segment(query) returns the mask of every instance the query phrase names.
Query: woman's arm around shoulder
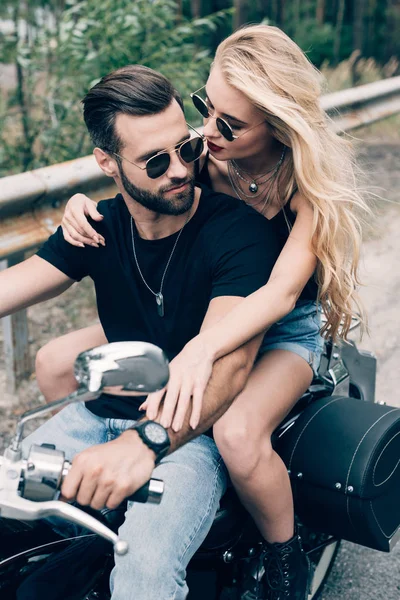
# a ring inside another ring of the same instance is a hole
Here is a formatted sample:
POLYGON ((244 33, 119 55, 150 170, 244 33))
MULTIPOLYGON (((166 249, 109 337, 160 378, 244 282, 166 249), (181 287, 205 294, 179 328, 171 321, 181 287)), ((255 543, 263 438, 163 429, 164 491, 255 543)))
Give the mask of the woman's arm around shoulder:
POLYGON ((87 219, 88 216, 95 221, 100 221, 104 218, 97 210, 97 203, 83 194, 77 193, 68 200, 61 223, 64 239, 73 246, 84 247, 84 245, 90 245, 98 248, 100 244, 105 246, 105 242, 104 237, 97 232, 89 223, 87 219))

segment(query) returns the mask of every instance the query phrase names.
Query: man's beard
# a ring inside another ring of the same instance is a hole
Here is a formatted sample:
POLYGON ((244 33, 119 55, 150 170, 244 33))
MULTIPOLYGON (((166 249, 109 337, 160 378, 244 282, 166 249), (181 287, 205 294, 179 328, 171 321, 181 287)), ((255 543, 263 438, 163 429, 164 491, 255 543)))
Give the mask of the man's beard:
POLYGON ((124 171, 121 163, 119 166, 121 181, 125 191, 132 199, 151 211, 161 214, 174 215, 180 215, 190 210, 194 202, 194 189, 195 185, 194 178, 176 179, 171 179, 169 187, 160 188, 157 193, 153 193, 136 186, 130 181, 124 171), (171 199, 165 198, 164 193, 172 188, 182 185, 187 182, 189 187, 180 193, 174 195, 171 199))

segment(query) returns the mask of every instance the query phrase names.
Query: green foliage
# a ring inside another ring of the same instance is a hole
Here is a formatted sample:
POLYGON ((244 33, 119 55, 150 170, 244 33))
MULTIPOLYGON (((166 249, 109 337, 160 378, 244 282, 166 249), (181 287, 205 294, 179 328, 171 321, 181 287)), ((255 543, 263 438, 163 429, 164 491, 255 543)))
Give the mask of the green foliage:
POLYGON ((198 44, 198 40, 208 36, 227 17, 224 11, 201 19, 180 21, 177 17, 177 5, 175 0, 91 0, 67 0, 65 9, 54 18, 54 11, 44 24, 38 12, 26 35, 18 36, 16 32, 0 40, 0 55, 6 53, 8 61, 18 64, 23 75, 23 88, 28 127, 15 128, 15 118, 22 115, 21 98, 12 94, 0 105, 2 126, 0 139, 3 150, 0 156, 0 175, 10 174, 10 168, 16 172, 70 159, 89 153, 91 147, 82 118, 80 101, 90 87, 105 74, 121 66, 136 63, 155 68, 171 79, 185 99, 205 82, 211 58, 209 50, 198 44), (25 162, 21 151, 23 147, 31 153, 25 162))
MULTIPOLYGON (((300 47, 304 50, 311 61, 318 67, 326 60, 330 62, 334 60, 333 51, 336 32, 333 24, 328 22, 320 25, 313 19, 304 19, 299 22, 296 28, 293 38, 300 47)), ((342 60, 348 57, 352 50, 352 38, 351 40, 352 28, 348 25, 344 25, 341 35, 340 53, 338 59, 342 60)))

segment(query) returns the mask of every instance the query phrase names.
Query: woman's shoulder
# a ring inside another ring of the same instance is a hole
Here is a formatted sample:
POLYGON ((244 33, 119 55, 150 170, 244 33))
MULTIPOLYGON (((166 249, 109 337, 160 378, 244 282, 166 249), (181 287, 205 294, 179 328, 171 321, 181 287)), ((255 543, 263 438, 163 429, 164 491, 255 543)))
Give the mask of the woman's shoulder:
POLYGON ((292 195, 288 200, 286 204, 287 208, 296 216, 299 212, 313 211, 311 202, 296 188, 292 195))

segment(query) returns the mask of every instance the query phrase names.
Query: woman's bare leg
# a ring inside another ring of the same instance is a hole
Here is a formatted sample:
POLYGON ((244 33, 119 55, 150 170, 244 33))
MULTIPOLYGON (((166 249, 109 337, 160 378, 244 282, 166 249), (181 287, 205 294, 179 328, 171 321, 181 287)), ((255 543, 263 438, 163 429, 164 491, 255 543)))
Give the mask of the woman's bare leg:
POLYGON ((96 323, 96 325, 72 332, 55 339, 48 343, 39 350, 36 357, 36 375, 39 388, 43 394, 47 403, 64 397, 71 393, 77 389, 77 383, 73 373, 74 362, 78 354, 83 351, 99 345, 108 343, 101 325, 96 323))
POLYGON ((242 502, 253 518, 263 537, 270 543, 285 542, 294 535, 294 515, 292 491, 286 467, 271 445, 271 434, 310 385, 312 378, 312 370, 305 360, 293 353, 285 350, 271 350, 262 356, 255 366, 244 389, 228 410, 214 426, 214 437, 231 477, 232 482, 242 502))

